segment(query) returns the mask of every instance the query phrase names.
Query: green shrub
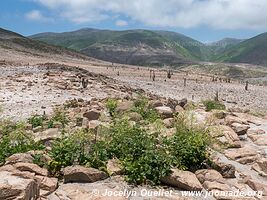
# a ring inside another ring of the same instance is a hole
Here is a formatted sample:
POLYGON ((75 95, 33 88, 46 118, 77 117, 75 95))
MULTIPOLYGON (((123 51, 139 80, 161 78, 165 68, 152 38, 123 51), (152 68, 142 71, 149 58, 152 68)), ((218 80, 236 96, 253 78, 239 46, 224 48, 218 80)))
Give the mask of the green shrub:
POLYGON ((126 119, 123 119, 115 122, 111 129, 111 138, 109 145, 109 149, 110 157, 116 157, 121 161, 124 168, 125 173, 127 176, 126 180, 131 183, 138 184, 144 184, 148 183, 155 184, 160 184, 160 178, 170 173, 171 162, 168 155, 164 148, 162 148, 157 144, 158 140, 153 136, 146 133, 144 129, 141 128, 137 125, 131 126, 126 119))
POLYGON ((205 100, 207 101, 203 101, 204 106, 205 104, 206 110, 206 111, 217 110, 224 110, 226 109, 225 105, 218 101, 212 100, 205 100))
POLYGON ((106 106, 110 115, 110 116, 114 117, 116 113, 116 109, 118 105, 118 101, 114 99, 108 99, 106 102, 106 106))
POLYGON ((32 117, 28 119, 28 122, 33 126, 31 127, 35 128, 39 126, 43 126, 43 123, 45 119, 44 116, 35 115, 33 116, 32 117))
POLYGON ((88 150, 91 140, 90 134, 87 130, 83 129, 74 133, 70 136, 63 136, 59 138, 53 142, 52 148, 49 154, 53 160, 57 162, 61 167, 64 167, 72 165, 75 163, 82 164, 84 164, 86 160, 86 150, 88 150))
POLYGON ((34 160, 33 158, 33 163, 36 164, 41 167, 47 167, 47 164, 49 163, 44 162, 42 159, 43 155, 41 154, 34 154, 33 156, 34 160))
POLYGON ((24 125, 21 123, 14 123, 10 122, 10 123, 5 125, 0 128, 1 129, 0 148, 1 149, 0 154, 0 164, 4 162, 6 158, 14 154, 19 153, 23 153, 32 150, 40 150, 44 148, 44 146, 39 143, 34 142, 33 138, 26 133, 24 125))
POLYGON ((184 115, 177 115, 175 124, 176 128, 176 133, 170 138, 165 141, 168 148, 173 159, 173 165, 181 169, 191 170, 193 171, 203 167, 204 162, 207 160, 207 150, 209 143, 209 138, 206 130, 202 128, 192 125, 192 119, 188 119, 188 116, 184 115))
POLYGON ((52 174, 58 174, 61 168, 69 166, 76 164, 84 165, 100 169, 101 170, 106 171, 106 162, 108 159, 107 147, 105 141, 100 141, 94 142, 94 136, 91 132, 86 129, 81 130, 74 133, 70 136, 63 136, 53 142, 52 148, 49 154, 53 160, 53 161, 49 163, 49 169, 52 174))

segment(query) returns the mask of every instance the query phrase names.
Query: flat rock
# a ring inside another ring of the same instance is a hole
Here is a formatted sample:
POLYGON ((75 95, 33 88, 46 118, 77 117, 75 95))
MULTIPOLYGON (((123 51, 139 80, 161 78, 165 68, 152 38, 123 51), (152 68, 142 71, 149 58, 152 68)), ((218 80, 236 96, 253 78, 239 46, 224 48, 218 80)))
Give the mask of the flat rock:
POLYGON ((100 111, 96 110, 97 109, 93 109, 89 111, 84 113, 83 116, 84 117, 86 117, 89 121, 94 120, 98 120, 101 114, 100 111))
POLYGON ((224 180, 222 176, 218 171, 211 169, 203 169, 201 170, 197 170, 195 173, 196 176, 200 182, 201 183, 203 184, 205 181, 211 181, 211 182, 215 181, 219 181, 223 182, 224 180))
POLYGON ((173 112, 171 108, 167 106, 159 106, 161 107, 157 107, 155 108, 162 117, 164 119, 168 118, 172 118, 173 116, 173 112))
POLYGON ((14 167, 18 170, 22 171, 26 171, 34 173, 37 175, 46 176, 48 176, 48 170, 40 167, 38 165, 31 163, 18 163, 14 164, 14 167))
POLYGON ((231 127, 237 134, 238 135, 244 135, 246 134, 248 129, 250 128, 249 125, 246 125, 238 123, 234 122, 236 123, 232 123, 231 126, 231 127))
POLYGON ((82 166, 78 166, 78 165, 76 166, 70 166, 65 168, 64 171, 64 183, 74 182, 83 183, 89 183, 94 182, 105 179, 108 177, 107 174, 97 169, 91 168, 87 168, 82 166))
POLYGON ((19 162, 28 163, 33 163, 33 156, 32 158, 31 154, 27 153, 16 153, 18 154, 13 154, 13 155, 7 158, 6 159, 6 163, 4 164, 14 164, 19 162))
POLYGON ((237 149, 228 149, 224 151, 225 156, 232 160, 234 160, 242 164, 246 164, 251 163, 257 160, 257 152, 254 148, 247 146, 237 149))
POLYGON ((201 184, 194 173, 187 171, 182 171, 177 169, 173 169, 171 175, 164 177, 161 180, 161 182, 168 185, 182 189, 192 191, 201 191, 203 188, 201 184))

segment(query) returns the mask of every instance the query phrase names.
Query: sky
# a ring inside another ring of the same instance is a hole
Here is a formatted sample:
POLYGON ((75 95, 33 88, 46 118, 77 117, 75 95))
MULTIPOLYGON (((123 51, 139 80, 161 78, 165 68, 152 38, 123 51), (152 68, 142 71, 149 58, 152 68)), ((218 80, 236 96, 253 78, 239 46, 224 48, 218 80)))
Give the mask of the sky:
POLYGON ((267 0, 1 0, 0 13, 0 27, 19 33, 25 36, 43 32, 62 32, 71 31, 83 28, 92 28, 118 30, 139 29, 164 30, 174 31, 186 35, 202 42, 210 42, 219 40, 226 37, 244 39, 252 37, 267 31, 267 0))

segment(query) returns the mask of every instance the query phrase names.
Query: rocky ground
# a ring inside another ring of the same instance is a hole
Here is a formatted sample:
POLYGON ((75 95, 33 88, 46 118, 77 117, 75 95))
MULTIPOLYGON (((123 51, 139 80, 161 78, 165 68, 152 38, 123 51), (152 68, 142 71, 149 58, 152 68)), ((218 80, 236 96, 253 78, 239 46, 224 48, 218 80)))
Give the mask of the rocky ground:
POLYGON ((225 103, 229 108, 240 108, 250 110, 254 113, 261 113, 266 114, 267 110, 267 90, 265 85, 249 85, 248 91, 245 90, 245 83, 238 80, 231 80, 231 83, 227 83, 218 79, 217 81, 212 81, 213 75, 202 74, 198 73, 191 73, 180 71, 174 71, 171 79, 168 79, 166 70, 155 69, 155 81, 152 81, 151 76, 150 69, 139 67, 118 67, 114 69, 114 67, 96 67, 93 66, 89 67, 83 67, 88 70, 106 75, 111 77, 135 88, 140 88, 157 95, 177 99, 186 98, 197 102, 209 99, 213 99, 216 95, 217 90, 220 98, 219 99, 225 103), (184 86, 184 79, 186 79, 186 86, 184 86))
MULTIPOLYGON (((166 79, 166 72, 156 71, 155 81, 150 80, 150 71, 142 68, 113 68, 109 66, 100 67, 94 66, 89 67, 83 65, 79 68, 72 68, 51 64, 37 66, 1 67, 0 86, 1 118, 11 118, 15 120, 25 120, 33 114, 52 114, 53 108, 63 104, 67 100, 75 99, 68 111, 69 117, 74 119, 78 116, 82 118, 82 124, 72 122, 69 128, 85 127, 90 129, 97 130, 100 124, 107 124, 106 119, 99 117, 107 113, 103 102, 108 97, 113 97, 121 100, 120 106, 122 110, 127 110, 131 98, 136 98, 139 92, 148 95, 155 108, 161 115, 165 125, 162 134, 172 134, 173 128, 172 120, 173 114, 183 112, 190 101, 198 102, 215 96, 217 89, 219 93, 219 99, 226 103, 228 108, 236 108, 231 110, 215 112, 207 112, 201 103, 191 111, 195 116, 197 124, 204 125, 212 130, 209 135, 215 141, 211 147, 210 154, 211 163, 209 168, 194 172, 173 170, 171 175, 162 179, 162 186, 158 187, 144 186, 134 186, 127 184, 119 166, 110 159, 108 169, 115 175, 110 177, 105 173, 93 168, 86 168, 82 166, 71 166, 64 169, 62 180, 52 176, 47 170, 33 163, 33 157, 37 152, 30 152, 14 155, 6 159, 5 163, 0 169, 0 199, 17 199, 68 200, 91 199, 203 199, 207 191, 215 192, 206 199, 231 199, 248 200, 267 199, 267 120, 263 117, 258 117, 241 111, 248 109, 255 112, 267 110, 267 97, 266 86, 250 85, 248 91, 244 91, 244 85, 234 80, 232 83, 212 82, 210 76, 190 75, 181 72, 173 75, 171 79, 166 79), (241 191, 245 194, 252 194, 250 198, 225 196, 218 191, 241 191), (202 197, 188 197, 181 191, 202 191, 202 197), (184 87, 184 76, 188 81, 184 87), (263 192, 257 194, 252 191, 258 191, 263 192), (188 100, 179 101, 183 98, 188 100), (110 195, 106 194, 107 190, 110 195)), ((28 133, 34 135, 35 139, 42 141, 53 140, 60 137, 61 127, 41 127, 33 128, 28 125, 28 133)), ((44 156, 44 160, 51 159, 44 156)))

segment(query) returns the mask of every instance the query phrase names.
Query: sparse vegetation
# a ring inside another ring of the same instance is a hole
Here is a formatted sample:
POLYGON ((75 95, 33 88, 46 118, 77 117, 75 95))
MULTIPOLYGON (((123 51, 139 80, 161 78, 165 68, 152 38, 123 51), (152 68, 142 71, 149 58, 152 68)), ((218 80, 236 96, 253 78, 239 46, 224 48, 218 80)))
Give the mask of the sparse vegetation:
POLYGON ((23 123, 15 123, 7 121, 3 121, 5 122, 0 122, 0 150, 1 148, 0 155, 0 165, 4 163, 6 158, 16 153, 21 153, 26 152, 32 150, 39 150, 44 148, 44 146, 39 143, 34 141, 33 138, 26 133, 25 127, 23 123))
POLYGON ((206 110, 206 111, 217 110, 225 110, 226 108, 224 104, 218 101, 212 100, 207 100, 203 101, 204 106, 205 104, 206 110))
MULTIPOLYGON (((176 117, 175 124, 176 132, 171 138, 166 138, 161 135, 160 129, 164 126, 157 112, 149 105, 149 100, 145 97, 141 97, 134 102, 134 109, 124 112, 138 112, 143 118, 146 123, 137 121, 136 123, 132 124, 125 115, 118 115, 114 114, 118 102, 115 100, 108 100, 106 104, 107 108, 111 114, 112 121, 110 126, 96 141, 94 133, 87 129, 80 129, 72 133, 62 133, 61 137, 53 141, 51 149, 46 151, 52 159, 49 163, 43 162, 40 154, 34 155, 34 163, 46 168, 55 176, 60 176, 62 168, 76 164, 93 167, 107 172, 106 165, 108 160, 114 158, 118 159, 122 166, 127 181, 134 184, 150 184, 155 185, 160 184, 160 179, 170 173, 172 167, 177 167, 183 169, 195 170, 201 168, 207 157, 206 151, 208 144, 207 134, 205 130, 194 126, 185 115, 180 114, 176 117), (157 134, 150 134, 148 127, 153 123, 157 128, 157 134)), ((3 150, 0 154, 0 162, 4 162, 5 158, 15 153, 24 152, 31 150, 42 149, 43 146, 36 143, 28 136, 25 133, 24 125, 11 123, 6 126, 1 126, 1 135, 6 135, 0 139, 0 146, 3 150)), ((54 116, 49 120, 60 122, 66 125, 68 122, 65 112, 56 109, 54 116)), ((41 124, 41 120, 35 116, 31 119, 37 127, 41 124)))
POLYGON ((138 113, 143 117, 144 121, 145 120, 152 123, 158 119, 160 119, 160 116, 157 111, 148 104, 148 99, 146 97, 142 96, 141 96, 135 101, 134 106, 135 107, 131 110, 138 113))
POLYGON ((106 106, 110 115, 110 116, 114 117, 115 115, 116 109, 118 104, 117 100, 109 98, 106 102, 106 106))
POLYGON ((28 119, 28 122, 33 126, 31 127, 35 128, 39 126, 43 126, 43 121, 44 123, 45 117, 43 116, 36 115, 32 116, 32 117, 28 119))

